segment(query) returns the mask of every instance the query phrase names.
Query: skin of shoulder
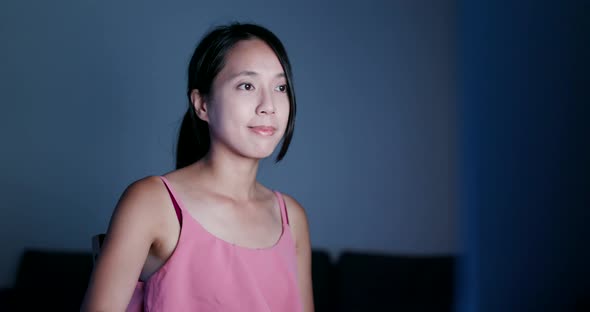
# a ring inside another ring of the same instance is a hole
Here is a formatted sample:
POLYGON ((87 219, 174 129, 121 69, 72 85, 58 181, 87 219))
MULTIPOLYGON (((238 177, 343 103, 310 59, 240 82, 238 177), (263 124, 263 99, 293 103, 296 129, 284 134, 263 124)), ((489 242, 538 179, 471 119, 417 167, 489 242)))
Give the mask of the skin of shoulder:
POLYGON ((146 259, 151 247, 164 232, 170 228, 167 224, 169 217, 166 210, 161 208, 171 204, 166 189, 159 177, 151 176, 132 183, 123 193, 112 215, 107 233, 88 288, 81 311, 124 311, 132 295, 146 259))
POLYGON ((305 210, 301 204, 291 196, 286 194, 282 194, 285 201, 290 226, 295 242, 297 262, 298 281, 303 307, 305 312, 314 312, 311 268, 311 246, 308 221, 305 210))
POLYGON ((284 198, 288 216, 289 220, 289 224, 295 239, 296 246, 298 246, 301 240, 309 239, 309 232, 307 216, 305 210, 301 204, 293 197, 287 194, 282 193, 283 198, 284 198))

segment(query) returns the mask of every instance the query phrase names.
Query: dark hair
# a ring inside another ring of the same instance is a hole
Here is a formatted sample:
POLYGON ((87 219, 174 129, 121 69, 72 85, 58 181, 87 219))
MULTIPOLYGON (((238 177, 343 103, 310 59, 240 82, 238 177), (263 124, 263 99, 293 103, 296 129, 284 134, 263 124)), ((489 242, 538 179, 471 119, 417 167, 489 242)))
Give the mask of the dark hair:
POLYGON ((181 125, 177 146, 176 165, 177 169, 185 167, 199 160, 209 151, 210 141, 208 123, 197 117, 191 102, 191 92, 197 88, 201 96, 206 97, 210 94, 212 85, 215 78, 225 65, 225 58, 227 54, 236 43, 243 40, 259 39, 265 42, 275 53, 284 70, 288 89, 287 91, 290 104, 290 110, 288 122, 281 149, 275 162, 282 160, 286 154, 293 135, 296 110, 296 104, 292 76, 291 66, 285 49, 279 38, 269 30, 261 26, 253 24, 246 24, 235 23, 217 27, 204 36, 196 48, 189 63, 187 93, 189 106, 181 125))

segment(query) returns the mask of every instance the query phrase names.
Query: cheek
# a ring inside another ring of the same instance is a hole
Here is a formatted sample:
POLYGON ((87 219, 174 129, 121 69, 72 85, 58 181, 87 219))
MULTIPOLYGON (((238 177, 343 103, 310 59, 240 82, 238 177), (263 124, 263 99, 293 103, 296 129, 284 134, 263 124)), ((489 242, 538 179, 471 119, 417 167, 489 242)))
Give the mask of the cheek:
POLYGON ((288 120, 290 113, 290 103, 288 98, 287 98, 280 101, 278 107, 281 112, 282 112, 279 117, 281 124, 286 128, 288 121, 288 120))
POLYGON ((288 94, 284 93, 275 92, 272 100, 276 110, 281 112, 282 113, 286 112, 288 113, 290 107, 288 94))
POLYGON ((234 95, 225 93, 223 94, 219 94, 214 102, 212 102, 212 112, 211 117, 213 122, 217 128, 226 128, 244 121, 247 116, 247 105, 244 105, 244 99, 239 98, 234 95))

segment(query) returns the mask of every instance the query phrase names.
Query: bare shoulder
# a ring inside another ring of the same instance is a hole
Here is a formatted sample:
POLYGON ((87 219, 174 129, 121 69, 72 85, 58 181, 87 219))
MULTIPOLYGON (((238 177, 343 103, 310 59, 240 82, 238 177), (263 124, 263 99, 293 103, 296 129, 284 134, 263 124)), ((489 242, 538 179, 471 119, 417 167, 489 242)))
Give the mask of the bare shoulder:
POLYGON ((302 204, 298 202, 295 198, 287 194, 281 193, 284 199, 289 220, 289 224, 295 237, 296 244, 298 245, 302 242, 306 241, 305 242, 309 241, 309 228, 307 216, 306 212, 302 204))
POLYGON ((155 176, 147 176, 132 183, 125 189, 124 196, 144 196, 157 195, 162 188, 163 183, 159 177, 155 176))
POLYGON ((305 220, 307 219, 305 210, 301 203, 298 202, 295 198, 288 194, 282 193, 281 193, 285 201, 286 206, 289 217, 290 220, 294 218, 300 220, 302 219, 305 220))
POLYGON ((139 221, 145 224, 150 224, 150 221, 157 221, 166 212, 161 208, 167 204, 167 192, 160 178, 156 176, 148 176, 132 183, 127 187, 121 196, 113 215, 113 219, 120 218, 139 221))

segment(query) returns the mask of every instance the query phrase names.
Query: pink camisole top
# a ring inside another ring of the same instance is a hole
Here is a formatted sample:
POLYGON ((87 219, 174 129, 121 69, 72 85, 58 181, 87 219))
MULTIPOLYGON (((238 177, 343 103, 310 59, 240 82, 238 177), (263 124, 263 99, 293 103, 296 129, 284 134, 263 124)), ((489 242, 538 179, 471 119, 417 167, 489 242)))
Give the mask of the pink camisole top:
POLYGON ((127 311, 199 311, 207 312, 211 311, 302 312, 302 306, 297 281, 295 244, 289 226, 288 216, 282 194, 274 190, 279 204, 282 222, 282 233, 278 241, 271 247, 256 249, 238 246, 225 241, 213 235, 204 228, 189 214, 165 177, 161 178, 168 191, 181 226, 180 235, 175 250, 163 266, 156 271, 146 282, 138 282, 127 311))

